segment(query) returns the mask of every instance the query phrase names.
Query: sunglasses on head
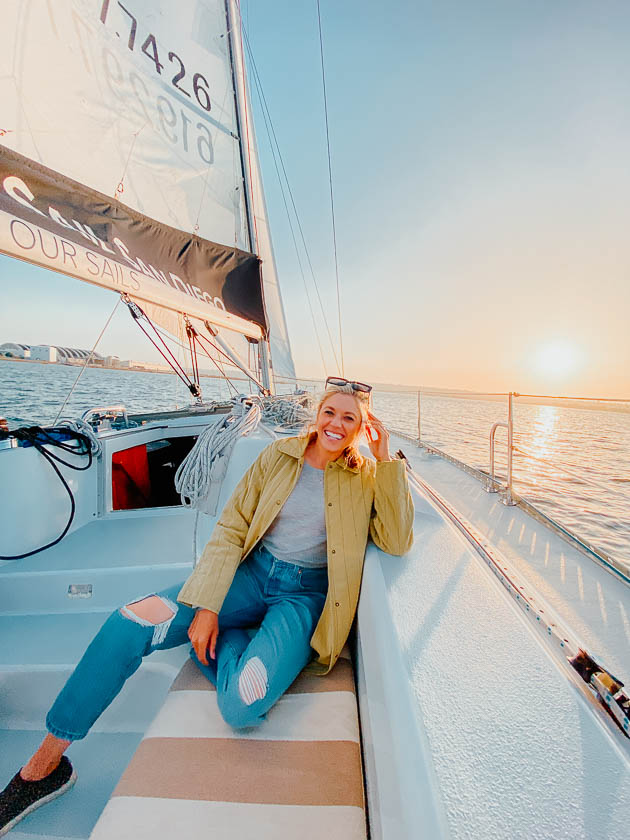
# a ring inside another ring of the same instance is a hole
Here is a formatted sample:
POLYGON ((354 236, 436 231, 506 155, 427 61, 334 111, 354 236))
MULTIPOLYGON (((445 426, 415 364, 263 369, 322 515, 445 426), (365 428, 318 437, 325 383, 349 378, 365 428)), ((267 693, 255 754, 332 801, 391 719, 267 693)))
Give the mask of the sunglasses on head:
POLYGON ((372 386, 364 383, 345 379, 345 378, 329 376, 326 380, 325 387, 326 389, 330 385, 338 387, 342 387, 349 384, 355 392, 369 395, 372 390, 372 386))

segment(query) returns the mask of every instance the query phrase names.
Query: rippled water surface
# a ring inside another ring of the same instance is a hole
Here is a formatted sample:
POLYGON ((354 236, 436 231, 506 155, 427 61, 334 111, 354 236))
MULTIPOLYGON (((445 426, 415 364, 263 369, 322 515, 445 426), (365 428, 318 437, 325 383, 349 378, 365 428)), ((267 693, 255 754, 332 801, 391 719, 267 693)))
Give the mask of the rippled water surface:
MULTIPOLYGON (((514 484, 516 491, 570 530, 621 561, 630 562, 630 413, 548 405, 524 404, 515 399, 514 418, 514 484)), ((421 408, 421 436, 424 441, 473 466, 488 470, 488 438, 492 423, 506 420, 507 402, 422 395, 421 408)), ((87 408, 103 404, 124 403, 130 411, 170 408, 189 404, 188 392, 174 375, 102 369, 86 369, 63 412, 64 416, 77 417, 87 408)), ((52 424, 79 371, 76 367, 0 361, 0 415, 8 418, 11 429, 21 424, 52 424)), ((417 435, 417 396, 413 393, 376 392, 374 396, 374 411, 394 428, 417 435)), ((230 392, 222 380, 203 379, 204 396, 210 399, 227 398, 230 392)), ((506 430, 497 430, 496 470, 503 477, 506 464, 506 430)))

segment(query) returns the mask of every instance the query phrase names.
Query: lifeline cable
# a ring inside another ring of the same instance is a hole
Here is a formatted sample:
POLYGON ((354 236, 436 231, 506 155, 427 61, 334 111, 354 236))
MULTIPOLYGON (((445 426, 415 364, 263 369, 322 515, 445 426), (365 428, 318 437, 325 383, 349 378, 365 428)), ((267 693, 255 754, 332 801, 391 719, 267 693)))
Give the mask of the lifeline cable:
POLYGON ((36 549, 17 555, 0 555, 0 560, 19 560, 41 552, 59 543, 69 531, 75 515, 76 505, 73 494, 66 480, 55 462, 77 471, 85 471, 91 467, 93 460, 93 447, 92 440, 85 434, 72 430, 67 427, 49 427, 45 429, 37 426, 19 428, 8 432, 0 429, 0 441, 12 438, 34 447, 50 465, 57 475, 69 496, 71 505, 70 515, 66 524, 60 535, 52 541, 36 549), (46 449, 45 445, 57 448, 72 455, 85 456, 89 459, 85 466, 75 465, 46 449), (67 440, 58 439, 55 434, 60 435, 67 440), (74 442, 76 446, 71 445, 70 441, 74 442))

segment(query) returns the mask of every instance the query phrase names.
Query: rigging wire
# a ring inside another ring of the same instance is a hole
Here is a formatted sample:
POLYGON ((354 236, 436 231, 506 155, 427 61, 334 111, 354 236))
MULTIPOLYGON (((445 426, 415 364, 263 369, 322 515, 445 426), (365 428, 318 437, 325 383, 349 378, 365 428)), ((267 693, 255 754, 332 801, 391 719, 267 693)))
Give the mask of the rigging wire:
POLYGON ((126 295, 122 296, 127 306, 134 321, 145 335, 176 374, 184 383, 193 396, 199 401, 201 401, 201 390, 198 384, 192 381, 184 369, 170 349, 160 334, 157 328, 142 309, 132 300, 126 295), (163 347, 168 355, 166 355, 162 349, 151 336, 141 322, 143 318, 153 330, 161 342, 163 347))
MULTIPOLYGON (((260 381, 256 380, 246 369, 239 365, 226 353, 216 344, 205 336, 198 333, 197 335, 198 341, 207 344, 226 359, 229 363, 245 374, 246 377, 264 393, 266 393, 266 390, 260 381)), ((228 384, 234 387, 230 381, 223 367, 219 365, 219 359, 215 360, 209 351, 204 354, 215 364, 226 380, 228 384)), ((236 388, 234 393, 237 393, 236 388)))
MULTIPOLYGON (((308 288, 292 220, 290 214, 285 191, 278 164, 277 155, 280 155, 279 146, 277 153, 272 138, 272 127, 270 130, 270 117, 262 89, 260 78, 256 68, 248 38, 245 31, 245 41, 252 66, 254 70, 253 77, 256 91, 258 94, 264 121, 270 145, 274 165, 289 226, 299 268, 314 329, 321 359, 324 376, 326 375, 326 365, 322 345, 311 299, 308 288)), ((331 339, 331 345, 334 353, 334 346, 331 339)))
POLYGON ((341 375, 345 376, 341 314, 340 293, 338 263, 336 231, 332 174, 329 129, 325 72, 322 29, 321 23, 320 0, 317 0, 317 8, 322 79, 327 151, 330 194, 334 258, 336 282, 339 336, 341 364, 341 375))
MULTIPOLYGON (((262 390, 264 390, 262 385, 244 368, 238 365, 219 347, 204 336, 197 332, 198 338, 207 342, 214 349, 226 359, 229 364, 235 367, 239 370, 252 382, 262 390)), ((224 370, 209 352, 201 349, 199 354, 211 360, 230 388, 239 393, 224 370)), ((167 332, 154 325, 153 328, 163 337, 171 341, 180 348, 187 350, 186 346, 173 337, 167 332)))
MULTIPOLYGON (((328 320, 315 274, 303 229, 280 148, 260 77, 246 29, 243 28, 245 42, 253 71, 252 75, 258 86, 260 99, 263 106, 263 117, 265 112, 277 151, 280 164, 295 217, 303 247, 308 264, 327 332, 336 366, 340 367, 328 320)), ((282 191, 282 182, 279 178, 280 183, 282 191)))
POLYGON ((89 363, 90 362, 101 339, 108 327, 122 299, 122 295, 117 301, 114 307, 89 354, 77 376, 56 417, 53 423, 54 426, 58 421, 64 409, 89 363))
MULTIPOLYGON (((191 356, 194 377, 197 385, 200 385, 198 362, 198 357, 199 341, 202 337, 189 321, 186 317, 186 330, 189 342, 189 348, 191 356)), ((236 394, 236 389, 232 384, 216 360, 202 351, 202 355, 206 355, 215 365, 226 381, 229 387, 233 387, 236 394)))

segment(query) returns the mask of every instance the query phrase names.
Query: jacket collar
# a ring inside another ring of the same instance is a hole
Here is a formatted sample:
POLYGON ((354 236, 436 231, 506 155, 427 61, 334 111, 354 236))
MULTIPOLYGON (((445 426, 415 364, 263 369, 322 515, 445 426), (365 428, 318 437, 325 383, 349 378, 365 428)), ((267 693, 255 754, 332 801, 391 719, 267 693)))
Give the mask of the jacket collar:
MULTIPOLYGON (((279 451, 297 459, 302 459, 308 445, 316 436, 316 432, 308 433, 310 434, 291 437, 281 440, 278 446, 279 451)), ((360 466, 353 467, 348 464, 348 455, 344 453, 333 462, 340 467, 354 473, 360 472, 360 466)), ((361 460, 363 456, 358 456, 361 460)))

